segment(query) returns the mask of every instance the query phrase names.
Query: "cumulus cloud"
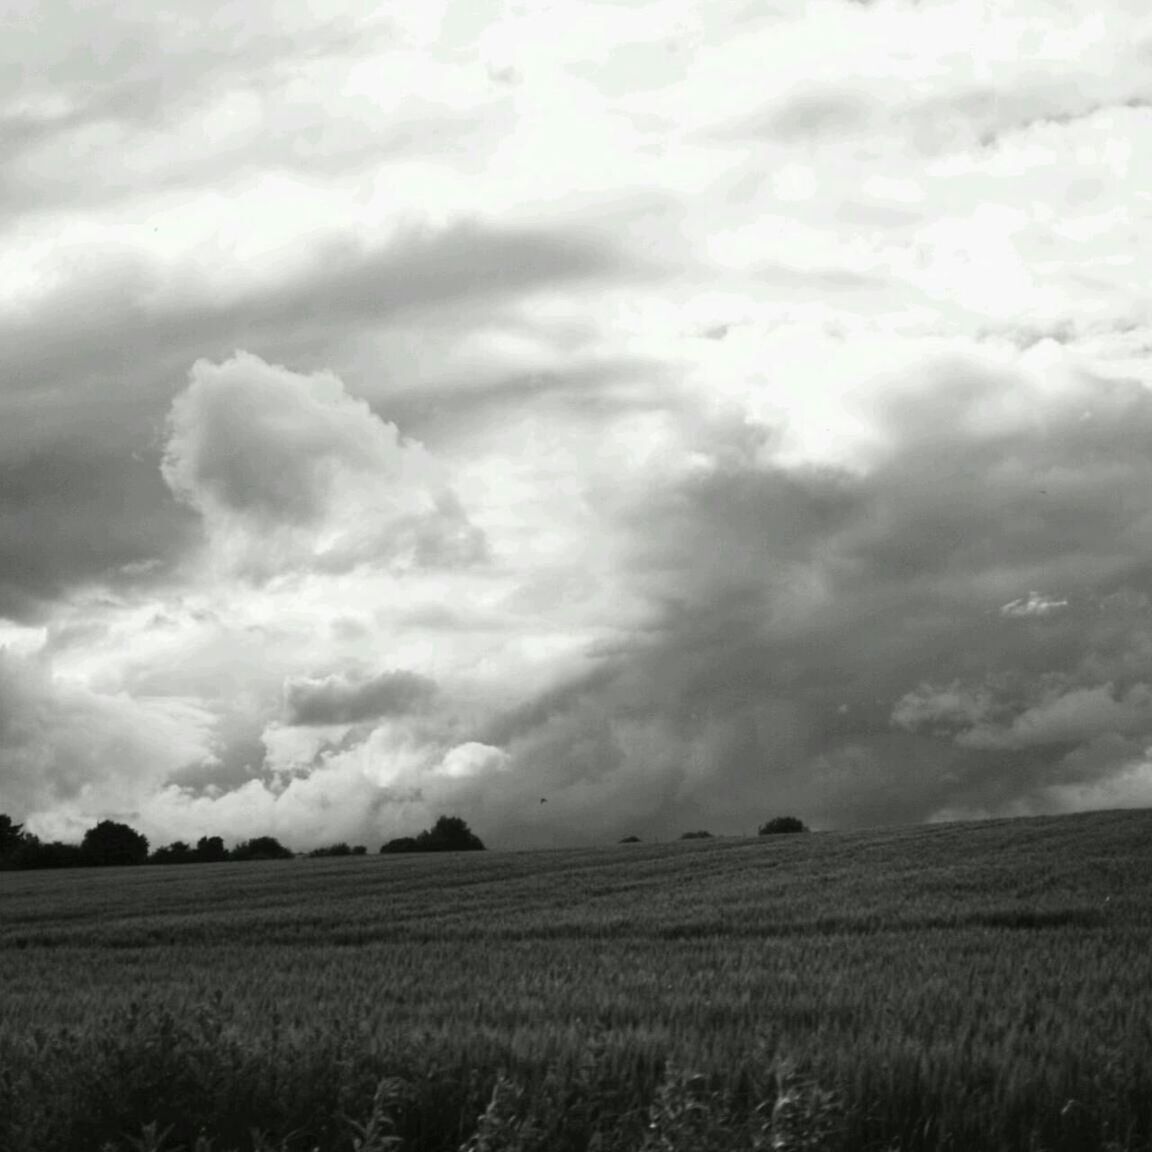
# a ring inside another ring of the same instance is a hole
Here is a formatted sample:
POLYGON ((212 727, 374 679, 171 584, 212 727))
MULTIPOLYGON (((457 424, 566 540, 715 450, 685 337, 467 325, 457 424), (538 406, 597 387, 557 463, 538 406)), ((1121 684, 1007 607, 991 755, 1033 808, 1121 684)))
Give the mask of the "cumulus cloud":
POLYGON ((214 731, 216 716, 194 699, 133 697, 125 693, 106 693, 59 677, 37 656, 22 657, 0 650, 0 793, 5 808, 28 815, 31 830, 50 836, 74 834, 81 825, 68 819, 69 813, 84 810, 134 817, 140 800, 183 768, 215 760, 214 731))
POLYGON ((453 779, 468 779, 494 772, 505 771, 509 766, 509 755, 502 749, 473 741, 453 747, 449 750, 435 770, 438 774, 453 779))
POLYGON ((335 840, 368 841, 390 834, 399 835, 425 818, 427 809, 421 791, 384 785, 352 761, 325 762, 306 774, 298 774, 279 784, 257 777, 226 791, 195 791, 174 786, 156 790, 146 797, 140 808, 140 825, 157 830, 158 837, 220 835, 229 843, 258 834, 272 834, 293 847, 315 845, 335 840))
POLYGON ((987 689, 969 687, 953 681, 948 687, 940 688, 924 685, 902 697, 896 704, 891 717, 894 724, 908 730, 943 726, 972 725, 982 722, 993 713, 995 705, 987 689))
POLYGON ((227 840, 242 839, 258 828, 296 846, 335 840, 371 842, 417 832, 445 812, 466 811, 474 826, 498 828, 495 823, 486 825, 485 795, 498 780, 507 786, 508 756, 499 748, 471 742, 447 747, 442 739, 400 723, 379 723, 365 738, 346 747, 316 745, 305 770, 285 771, 251 779, 235 788, 197 790, 173 784, 154 790, 140 803, 139 824, 160 837, 220 834, 227 840))
POLYGON ((483 556, 483 536, 473 527, 430 456, 420 445, 402 440, 395 426, 376 417, 366 402, 353 398, 333 373, 303 375, 271 365, 245 352, 218 366, 201 360, 193 367, 188 388, 174 400, 162 472, 173 492, 203 515, 215 550, 236 552, 241 565, 271 574, 299 563, 334 571, 364 563, 427 565, 472 563, 483 556))
POLYGON ((301 678, 288 680, 285 685, 285 723, 292 725, 329 725, 352 724, 387 716, 406 714, 429 700, 435 691, 435 683, 428 678, 408 671, 386 671, 373 676, 360 678, 337 675, 316 679, 301 678))

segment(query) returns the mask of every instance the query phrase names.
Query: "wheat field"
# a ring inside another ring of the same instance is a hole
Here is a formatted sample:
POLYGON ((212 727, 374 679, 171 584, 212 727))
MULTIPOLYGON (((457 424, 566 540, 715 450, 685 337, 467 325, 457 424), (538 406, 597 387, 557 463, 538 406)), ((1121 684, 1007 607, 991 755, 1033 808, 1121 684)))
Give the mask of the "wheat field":
POLYGON ((1090 1151, 1152 1149, 1152 812, 1106 812, 1068 817, 526 853, 480 853, 0 874, 0 1150, 20 1152, 113 1148, 511 1150, 841 1149, 1090 1151))

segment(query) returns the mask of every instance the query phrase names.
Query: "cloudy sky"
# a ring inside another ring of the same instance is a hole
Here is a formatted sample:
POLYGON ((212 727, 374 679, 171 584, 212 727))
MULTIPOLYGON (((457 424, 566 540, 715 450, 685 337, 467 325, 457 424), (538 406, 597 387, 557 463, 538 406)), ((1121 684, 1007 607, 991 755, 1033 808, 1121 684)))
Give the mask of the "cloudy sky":
POLYGON ((43 836, 73 838, 100 817, 128 820, 154 839, 273 834, 296 847, 412 834, 442 812, 461 813, 492 846, 520 847, 674 835, 690 827, 735 834, 784 812, 824 828, 1152 804, 1152 19, 1143 0, 709 0, 248 1, 240 3, 18 0, 0 54, 0 806, 43 836))

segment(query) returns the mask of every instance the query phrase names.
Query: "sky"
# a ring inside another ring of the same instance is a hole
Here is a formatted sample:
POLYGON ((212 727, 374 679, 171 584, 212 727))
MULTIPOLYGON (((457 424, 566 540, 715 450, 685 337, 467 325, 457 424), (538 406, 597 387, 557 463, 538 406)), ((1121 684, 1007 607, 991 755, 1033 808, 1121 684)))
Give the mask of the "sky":
POLYGON ((646 0, 399 0, 395 3, 16 0, 0 54, 0 808, 45 838, 75 839, 100 818, 126 821, 158 842, 274 835, 297 849, 414 834, 444 812, 463 816, 491 847, 524 848, 753 830, 775 814, 833 829, 1152 804, 1152 367, 1152 28, 1144 0, 646 0))

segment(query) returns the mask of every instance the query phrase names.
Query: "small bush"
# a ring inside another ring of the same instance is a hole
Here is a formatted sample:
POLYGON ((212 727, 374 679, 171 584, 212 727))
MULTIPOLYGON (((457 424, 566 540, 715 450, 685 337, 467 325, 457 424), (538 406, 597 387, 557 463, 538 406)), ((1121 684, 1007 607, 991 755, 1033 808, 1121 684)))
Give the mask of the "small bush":
POLYGON ((353 850, 347 843, 341 842, 336 844, 315 848, 307 854, 312 858, 331 857, 343 857, 353 855, 353 850))
POLYGON ((197 857, 194 849, 184 841, 177 841, 153 851, 147 861, 152 864, 180 864, 197 862, 197 857))
POLYGON ((641 842, 641 838, 635 835, 631 835, 623 838, 618 842, 622 844, 639 843, 641 842))
POLYGON ((460 817, 440 816, 430 830, 421 833, 416 839, 420 851, 461 851, 484 850, 484 844, 471 830, 465 821, 460 817))
POLYGON ((386 842, 379 851, 384 854, 416 852, 465 851, 484 850, 485 846, 461 817, 440 816, 431 829, 423 831, 417 837, 402 837, 386 842))
POLYGON ((684 832, 679 839, 685 840, 704 839, 712 838, 712 834, 706 830, 684 832))
POLYGON ((759 835, 790 834, 810 831, 801 820, 793 816, 783 816, 774 818, 768 821, 759 828, 759 835))
POLYGON ((198 862, 223 862, 229 859, 229 852, 225 847, 222 837, 216 836, 203 836, 197 841, 195 855, 198 862))
POLYGON ((410 853, 420 851, 415 837, 401 837, 390 840, 380 847, 380 854, 389 854, 410 853))
POLYGON ((232 859, 238 861, 248 861, 290 859, 294 857, 293 852, 281 844, 275 837, 267 836, 260 836, 237 844, 230 854, 232 859))

